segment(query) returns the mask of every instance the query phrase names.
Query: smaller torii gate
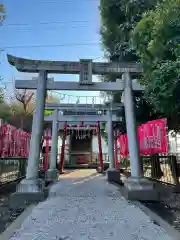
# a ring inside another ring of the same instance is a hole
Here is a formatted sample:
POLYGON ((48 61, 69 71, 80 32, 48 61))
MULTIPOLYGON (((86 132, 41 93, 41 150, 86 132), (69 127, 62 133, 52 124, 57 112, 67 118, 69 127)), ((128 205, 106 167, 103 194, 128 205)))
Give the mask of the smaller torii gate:
MULTIPOLYGON (((116 111, 121 108, 122 108, 122 104, 118 104, 115 106, 111 106, 111 108, 108 106, 96 104, 92 107, 90 104, 88 107, 84 104, 78 104, 78 110, 87 115, 60 115, 60 110, 63 114, 63 110, 70 111, 75 114, 75 110, 74 109, 75 105, 71 104, 47 104, 46 109, 54 110, 52 115, 44 117, 44 121, 52 121, 52 148, 51 153, 50 168, 46 173, 46 177, 47 181, 53 181, 57 180, 58 172, 56 168, 57 154, 58 132, 58 122, 64 122, 62 123, 73 122, 97 122, 98 138, 99 145, 100 163, 100 167, 99 172, 103 172, 104 169, 103 164, 101 144, 100 137, 100 122, 108 122, 108 152, 110 163, 110 168, 115 169, 116 165, 114 155, 114 141, 113 126, 113 122, 121 121, 122 118, 120 116, 118 117, 114 114, 112 114, 112 111, 116 111), (95 115, 96 109, 100 110, 102 115, 95 115), (86 114, 91 113, 91 116, 86 114)), ((120 177, 120 172, 117 168, 114 172, 113 178, 120 180, 119 175, 120 177)), ((64 128, 63 144, 64 144, 67 130, 67 126, 65 123, 64 128)), ((61 153, 61 165, 60 169, 62 172, 63 160, 63 150, 61 153)))

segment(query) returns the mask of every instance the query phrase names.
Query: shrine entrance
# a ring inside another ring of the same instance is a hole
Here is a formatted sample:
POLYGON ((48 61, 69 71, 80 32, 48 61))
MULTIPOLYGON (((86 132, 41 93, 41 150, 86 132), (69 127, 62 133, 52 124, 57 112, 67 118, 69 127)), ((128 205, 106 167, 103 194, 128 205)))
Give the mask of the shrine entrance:
POLYGON ((92 161, 92 144, 93 132, 91 131, 86 133, 83 129, 82 131, 75 130, 70 136, 70 147, 69 145, 70 160, 69 158, 70 165, 83 164, 90 164, 92 161))
MULTIPOLYGON (((104 143, 101 133, 107 123, 111 125, 113 120, 113 122, 122 121, 121 117, 117 117, 115 113, 118 110, 123 108, 122 104, 111 105, 111 111, 114 112, 110 120, 108 116, 109 109, 110 105, 98 104, 89 105, 85 104, 78 104, 78 110, 76 109, 77 105, 72 108, 72 106, 68 104, 47 104, 45 109, 53 111, 52 115, 48 116, 43 119, 46 121, 53 121, 53 127, 59 122, 58 129, 62 138, 62 144, 60 152, 60 172, 63 172, 63 167, 68 165, 72 167, 74 166, 81 167, 78 165, 85 167, 98 168, 104 171, 104 166, 105 156, 103 154, 102 142, 104 143), (65 148, 68 144, 68 157, 65 148), (79 124, 71 124, 75 121, 75 122, 79 124), (105 125, 102 124, 104 121, 105 125)), ((55 135, 55 130, 52 129, 52 131, 55 135)), ((117 162, 114 166, 118 166, 117 162)), ((57 139, 57 131, 56 136, 54 135, 57 139)))
MULTIPOLYGON (((142 200, 157 200, 159 195, 155 189, 153 183, 144 177, 139 151, 136 128, 136 124, 133 99, 133 91, 142 91, 146 89, 135 80, 142 74, 143 69, 139 63, 111 62, 94 62, 90 59, 82 59, 78 62, 72 61, 44 61, 24 59, 8 55, 8 60, 11 65, 15 66, 18 71, 24 72, 37 73, 39 74, 38 79, 26 80, 16 80, 15 85, 17 89, 36 89, 36 96, 37 96, 33 120, 32 131, 32 135, 30 143, 30 149, 26 177, 26 179, 21 181, 17 189, 17 196, 20 193, 27 197, 26 193, 33 195, 33 198, 42 196, 42 186, 39 182, 38 176, 39 164, 40 144, 43 132, 44 112, 46 93, 47 90, 54 90, 85 91, 95 91, 116 92, 120 91, 124 93, 124 100, 126 123, 130 160, 131 176, 123 181, 127 192, 127 196, 131 199, 142 200), (55 81, 52 79, 48 79, 48 73, 65 74, 79 74, 79 82, 55 81), (116 82, 92 82, 92 75, 112 75, 116 76, 116 82)), ((120 178, 120 169, 115 169, 114 146, 114 140, 112 118, 112 110, 110 106, 106 117, 101 116, 108 122, 107 127, 109 164, 109 168, 106 173, 108 181, 123 182, 120 178)), ((53 181, 57 181, 59 173, 56 168, 57 150, 57 135, 58 129, 57 122, 53 122, 52 139, 52 149, 50 165, 47 174, 51 179, 53 181)), ((81 117, 80 121, 89 121, 90 116, 81 117)), ((68 116, 61 116, 62 123, 68 121, 68 116)), ((93 121, 101 121, 96 116, 93 121)), ((64 160, 64 150, 61 154, 64 160)), ((103 168, 100 168, 101 172, 103 172, 103 168)), ((73 118, 71 121, 78 120, 73 118)))

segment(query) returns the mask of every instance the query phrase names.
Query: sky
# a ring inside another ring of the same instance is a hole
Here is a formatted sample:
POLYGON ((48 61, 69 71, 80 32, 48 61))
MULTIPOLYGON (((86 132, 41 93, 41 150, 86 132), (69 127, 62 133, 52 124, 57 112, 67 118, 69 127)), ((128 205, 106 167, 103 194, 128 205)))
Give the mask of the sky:
MULTIPOLYGON (((12 67, 8 64, 6 56, 7 53, 19 57, 43 60, 79 61, 80 58, 87 59, 94 59, 94 61, 103 61, 103 55, 102 46, 100 42, 100 16, 98 8, 99 4, 99 0, 17 0, 0 0, 4 5, 7 13, 7 17, 0 28, 0 76, 2 76, 4 81, 10 85, 11 79, 31 79, 34 74, 22 73, 17 72, 14 67, 12 67)), ((88 100, 89 104, 92 100, 91 96, 99 96, 99 92, 65 92, 64 93, 72 95, 71 100, 66 96, 67 101, 73 101, 77 98, 72 96, 89 96, 88 100)), ((73 81, 78 80, 78 75, 49 75, 57 80, 62 80, 73 81)), ((93 80, 97 81, 99 79, 95 76, 93 80)), ((85 101, 86 98, 81 97, 80 100, 85 101)), ((99 101, 98 97, 94 99, 98 99, 94 101, 99 101)))

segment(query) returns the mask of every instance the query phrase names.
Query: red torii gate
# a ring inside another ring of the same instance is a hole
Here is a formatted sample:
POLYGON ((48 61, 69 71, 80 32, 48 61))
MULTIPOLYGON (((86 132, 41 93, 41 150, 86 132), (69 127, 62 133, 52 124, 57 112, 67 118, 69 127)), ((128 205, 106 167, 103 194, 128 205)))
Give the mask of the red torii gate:
POLYGON ((99 155, 100 168, 102 172, 104 168, 103 160, 102 147, 101 137, 100 124, 98 121, 97 124, 84 125, 84 122, 80 122, 82 123, 79 125, 78 124, 72 125, 67 124, 67 122, 65 122, 64 127, 62 143, 61 149, 60 164, 60 172, 62 173, 63 171, 65 150, 65 142, 67 135, 67 130, 69 127, 80 128, 78 127, 83 127, 96 128, 96 132, 98 137, 99 155))

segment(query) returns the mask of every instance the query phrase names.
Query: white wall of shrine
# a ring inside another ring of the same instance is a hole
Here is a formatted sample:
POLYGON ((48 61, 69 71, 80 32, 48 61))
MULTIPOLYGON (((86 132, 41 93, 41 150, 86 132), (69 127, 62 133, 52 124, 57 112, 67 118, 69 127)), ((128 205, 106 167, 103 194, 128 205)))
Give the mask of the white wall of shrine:
MULTIPOLYGON (((93 136, 92 143, 92 152, 99 152, 98 143, 98 137, 97 136, 93 136)), ((108 154, 108 148, 107 144, 103 138, 102 139, 102 151, 104 154, 108 154)))
POLYGON ((174 153, 179 154, 180 152, 180 134, 176 134, 172 135, 172 132, 169 132, 168 137, 169 149, 169 153, 174 153))

